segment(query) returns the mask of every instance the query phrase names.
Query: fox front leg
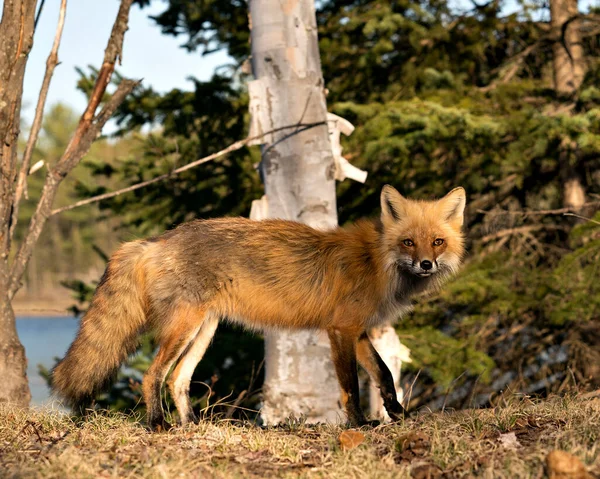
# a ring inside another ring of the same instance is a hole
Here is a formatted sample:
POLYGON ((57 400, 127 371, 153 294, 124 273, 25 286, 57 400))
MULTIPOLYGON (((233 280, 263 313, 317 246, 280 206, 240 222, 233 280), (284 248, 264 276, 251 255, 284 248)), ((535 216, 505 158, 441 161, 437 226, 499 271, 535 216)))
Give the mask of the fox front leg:
POLYGON ((363 332, 358 341, 357 348, 357 354, 358 360, 361 365, 367 372, 379 389, 386 410, 392 421, 396 422, 403 419, 406 411, 398 401, 392 374, 387 366, 373 346, 366 332, 363 332))
POLYGON ((332 357, 341 389, 341 400, 349 421, 352 426, 358 426, 369 424, 365 418, 359 403, 359 390, 357 370, 356 351, 356 341, 357 335, 345 330, 335 329, 330 329, 328 333, 331 345, 332 357))

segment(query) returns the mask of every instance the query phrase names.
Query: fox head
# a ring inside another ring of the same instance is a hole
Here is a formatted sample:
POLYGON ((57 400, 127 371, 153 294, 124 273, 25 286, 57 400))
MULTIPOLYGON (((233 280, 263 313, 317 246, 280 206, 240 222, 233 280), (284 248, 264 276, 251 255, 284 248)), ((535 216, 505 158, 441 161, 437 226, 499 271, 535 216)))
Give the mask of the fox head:
POLYGON ((385 185, 381 194, 381 202, 384 245, 390 266, 395 265, 402 271, 421 278, 434 277, 442 278, 457 271, 464 253, 464 242, 462 231, 466 194, 462 187, 455 188, 442 198, 435 201, 419 201, 407 199, 391 186, 385 185))

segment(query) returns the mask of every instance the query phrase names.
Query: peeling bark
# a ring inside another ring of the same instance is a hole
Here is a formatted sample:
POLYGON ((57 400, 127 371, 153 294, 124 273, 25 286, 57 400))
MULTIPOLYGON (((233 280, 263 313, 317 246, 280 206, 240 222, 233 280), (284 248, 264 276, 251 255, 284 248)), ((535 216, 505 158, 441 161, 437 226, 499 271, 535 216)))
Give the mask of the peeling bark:
MULTIPOLYGON (((394 385, 397 393, 398 401, 402 404, 404 396, 400 383, 401 367, 403 362, 406 363, 411 362, 410 353, 407 347, 401 343, 395 330, 390 324, 369 330, 369 336, 373 345, 391 372, 394 380, 394 385)), ((375 418, 389 420, 389 416, 385 410, 379 390, 374 383, 370 380, 369 395, 369 403, 371 416, 375 418)))

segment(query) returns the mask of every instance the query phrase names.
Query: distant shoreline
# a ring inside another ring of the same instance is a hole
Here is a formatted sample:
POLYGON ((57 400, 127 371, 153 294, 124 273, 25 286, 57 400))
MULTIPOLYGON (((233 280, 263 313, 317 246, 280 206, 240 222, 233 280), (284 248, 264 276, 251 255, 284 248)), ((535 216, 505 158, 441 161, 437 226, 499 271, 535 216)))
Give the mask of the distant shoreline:
POLYGON ((42 317, 55 318, 60 317, 73 316, 72 312, 68 310, 76 301, 66 298, 68 299, 55 301, 49 300, 40 300, 30 301, 22 299, 18 299, 13 302, 13 308, 16 316, 20 317, 25 317, 38 318, 42 317))

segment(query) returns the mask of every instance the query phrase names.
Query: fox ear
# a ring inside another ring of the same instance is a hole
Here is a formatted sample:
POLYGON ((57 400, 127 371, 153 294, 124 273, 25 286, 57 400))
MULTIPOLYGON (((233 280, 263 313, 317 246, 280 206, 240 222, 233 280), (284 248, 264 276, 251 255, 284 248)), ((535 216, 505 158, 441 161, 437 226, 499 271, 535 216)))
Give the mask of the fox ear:
POLYGON ((458 223, 459 226, 462 226, 464 221, 464 211, 466 203, 466 193, 463 187, 457 187, 452 190, 438 202, 441 204, 445 220, 454 223, 458 223))
POLYGON ((381 195, 381 207, 382 213, 381 217, 384 225, 399 221, 404 214, 404 205, 407 200, 393 187, 389 185, 384 185, 381 195))

